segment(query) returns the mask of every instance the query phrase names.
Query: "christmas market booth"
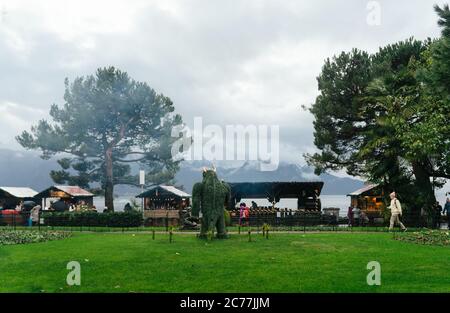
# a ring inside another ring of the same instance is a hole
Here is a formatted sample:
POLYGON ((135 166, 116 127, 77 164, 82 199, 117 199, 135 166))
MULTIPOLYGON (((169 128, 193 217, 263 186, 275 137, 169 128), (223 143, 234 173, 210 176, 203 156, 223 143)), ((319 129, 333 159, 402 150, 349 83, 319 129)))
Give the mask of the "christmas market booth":
POLYGON ((381 217, 384 207, 384 193, 381 186, 374 184, 370 184, 360 189, 346 195, 349 196, 351 201, 350 206, 354 208, 358 208, 366 213, 369 218, 376 218, 381 217))
POLYGON ((4 209, 15 209, 17 205, 21 203, 35 201, 38 193, 34 190, 30 188, 22 187, 0 187, 0 206, 4 209))
POLYGON ((28 218, 30 209, 35 206, 37 201, 36 198, 37 192, 31 188, 21 187, 0 187, 0 226, 7 225, 24 225, 28 218))
POLYGON ((137 198, 142 198, 144 203, 144 219, 146 225, 157 226, 176 226, 180 224, 180 216, 183 211, 190 206, 191 195, 173 186, 161 185, 157 185, 138 195, 137 198))
POLYGON ((87 191, 78 186, 51 186, 43 191, 36 195, 36 198, 43 200, 43 208, 52 207, 57 211, 64 211, 69 210, 70 205, 77 206, 86 206, 89 208, 93 208, 93 202, 94 194, 87 191))

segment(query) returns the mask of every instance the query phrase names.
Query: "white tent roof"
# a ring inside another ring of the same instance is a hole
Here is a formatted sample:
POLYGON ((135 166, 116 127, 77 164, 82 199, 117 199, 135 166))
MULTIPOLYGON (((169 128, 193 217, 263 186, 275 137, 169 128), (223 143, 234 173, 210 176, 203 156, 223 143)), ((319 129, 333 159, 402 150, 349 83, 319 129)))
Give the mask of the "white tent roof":
POLYGON ((54 188, 58 189, 72 196, 86 196, 88 197, 93 196, 95 195, 83 189, 78 186, 65 186, 57 185, 59 186, 54 186, 54 188))
POLYGON ((191 197, 191 195, 185 192, 174 187, 174 186, 161 185, 158 187, 160 187, 180 197, 187 197, 185 198, 191 197))
POLYGON ((163 185, 157 185, 152 187, 148 190, 136 196, 138 198, 148 197, 149 195, 153 194, 154 191, 159 189, 161 192, 165 192, 164 191, 177 196, 181 198, 189 198, 192 196, 191 195, 181 190, 180 190, 173 186, 163 185))
POLYGON ((14 197, 19 198, 32 198, 38 194, 36 191, 30 188, 22 187, 0 187, 0 189, 14 197))
POLYGON ((366 192, 374 188, 378 187, 378 185, 376 184, 371 184, 362 188, 347 195, 348 196, 358 196, 365 192, 366 192))

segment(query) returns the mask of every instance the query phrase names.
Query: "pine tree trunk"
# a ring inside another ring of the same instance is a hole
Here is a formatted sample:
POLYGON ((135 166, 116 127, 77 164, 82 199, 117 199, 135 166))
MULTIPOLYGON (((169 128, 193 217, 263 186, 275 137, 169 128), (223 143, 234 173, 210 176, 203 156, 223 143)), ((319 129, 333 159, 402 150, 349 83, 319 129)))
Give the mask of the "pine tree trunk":
POLYGON ((106 179, 105 184, 105 207, 109 209, 110 210, 114 211, 114 184, 113 169, 112 148, 108 148, 106 151, 105 156, 105 174, 106 179))
POLYGON ((421 200, 421 204, 423 205, 426 210, 431 210, 431 208, 436 201, 436 198, 433 190, 433 186, 430 181, 430 177, 422 163, 418 162, 412 162, 413 172, 416 179, 416 185, 420 191, 421 200))

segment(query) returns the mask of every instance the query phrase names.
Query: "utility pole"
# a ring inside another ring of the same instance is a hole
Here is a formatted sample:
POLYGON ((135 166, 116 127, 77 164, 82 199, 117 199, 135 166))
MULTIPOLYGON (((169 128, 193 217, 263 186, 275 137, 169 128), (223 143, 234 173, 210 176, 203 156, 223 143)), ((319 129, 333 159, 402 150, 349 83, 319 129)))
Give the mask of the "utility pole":
MULTIPOLYGON (((141 191, 142 193, 144 192, 145 180, 145 172, 144 170, 140 170, 139 174, 139 178, 141 187, 141 191)), ((142 208, 142 216, 144 223, 145 221, 145 199, 146 198, 142 197, 142 204, 141 202, 142 208)))

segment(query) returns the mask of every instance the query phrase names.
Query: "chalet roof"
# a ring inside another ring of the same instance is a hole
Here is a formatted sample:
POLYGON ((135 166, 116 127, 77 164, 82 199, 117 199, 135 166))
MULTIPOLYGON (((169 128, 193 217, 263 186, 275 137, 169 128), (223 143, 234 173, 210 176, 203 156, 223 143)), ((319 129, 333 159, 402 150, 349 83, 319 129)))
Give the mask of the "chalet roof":
POLYGON ((36 196, 39 197, 46 198, 50 197, 50 192, 53 191, 61 191, 72 197, 92 197, 95 195, 77 186, 64 186, 58 185, 60 186, 52 186, 41 192, 36 196))
POLYGON ((0 187, 0 190, 8 196, 16 198, 22 198, 20 199, 27 198, 31 198, 35 197, 38 193, 34 190, 30 188, 24 187, 0 187))
POLYGON ((191 195, 173 186, 163 185, 157 185, 142 193, 136 196, 138 198, 144 198, 154 196, 158 193, 158 194, 163 196, 168 195, 170 195, 182 198, 189 198, 192 196, 191 195))
POLYGON ((347 196, 357 196, 362 195, 362 194, 371 190, 379 186, 378 184, 370 184, 366 186, 353 192, 348 194, 347 196))

